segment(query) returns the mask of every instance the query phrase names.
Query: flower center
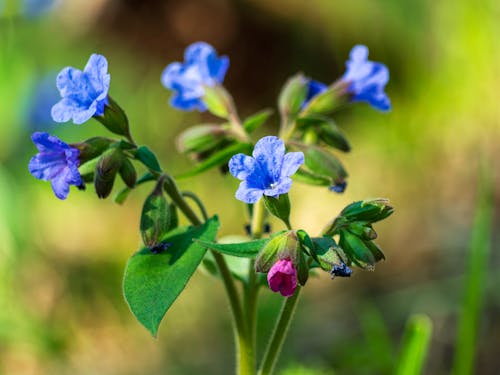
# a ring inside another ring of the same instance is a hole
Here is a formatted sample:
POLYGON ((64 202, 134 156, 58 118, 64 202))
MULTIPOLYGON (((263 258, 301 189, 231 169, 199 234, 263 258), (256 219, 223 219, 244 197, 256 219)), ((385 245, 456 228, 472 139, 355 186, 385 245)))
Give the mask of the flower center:
POLYGON ((276 182, 274 182, 270 184, 270 188, 273 189, 275 189, 277 187, 278 183, 276 182))

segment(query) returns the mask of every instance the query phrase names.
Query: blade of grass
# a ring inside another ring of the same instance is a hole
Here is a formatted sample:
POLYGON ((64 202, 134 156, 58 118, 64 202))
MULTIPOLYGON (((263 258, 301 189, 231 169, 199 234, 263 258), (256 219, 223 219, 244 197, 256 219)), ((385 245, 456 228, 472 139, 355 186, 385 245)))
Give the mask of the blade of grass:
POLYGON ((406 325, 403 337, 403 342, 399 359, 395 373, 397 375, 417 375, 421 373, 428 351, 432 330, 432 323, 430 319, 427 315, 416 314, 410 317, 406 325))
POLYGON ((473 369, 479 317, 482 305, 488 266, 488 261, 491 245, 491 237, 493 214, 493 186, 492 177, 487 169, 483 167, 480 177, 477 201, 469 253, 465 289, 458 326, 457 341, 452 373, 456 375, 472 374, 473 369))

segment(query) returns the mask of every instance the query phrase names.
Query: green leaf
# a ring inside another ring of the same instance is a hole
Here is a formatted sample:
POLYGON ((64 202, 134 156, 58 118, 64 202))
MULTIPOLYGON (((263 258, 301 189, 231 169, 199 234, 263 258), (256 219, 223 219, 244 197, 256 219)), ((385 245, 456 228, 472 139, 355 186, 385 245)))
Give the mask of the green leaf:
POLYGON ((163 242, 171 244, 166 250, 154 255, 149 249, 144 248, 130 258, 126 267, 123 286, 125 298, 133 314, 138 320, 153 336, 157 336, 158 328, 165 314, 184 288, 205 255, 206 248, 193 240, 198 239, 206 241, 213 241, 216 236, 219 226, 218 217, 213 217, 201 226, 197 227, 183 227, 169 233, 163 238, 163 242))
POLYGON ((145 166, 155 172, 161 173, 161 168, 157 159, 154 153, 146 146, 142 146, 137 149, 137 150, 136 149, 134 154, 136 158, 137 159, 142 162, 145 166))
POLYGON ((263 110, 258 112, 246 118, 243 124, 244 129, 249 133, 250 133, 257 129, 264 124, 273 113, 273 109, 265 109, 263 110))
POLYGON ((488 271, 492 262, 491 252, 498 249, 492 245, 493 238, 497 235, 498 225, 495 221, 496 199, 495 169, 483 162, 479 180, 478 193, 474 215, 466 266, 467 270, 463 286, 463 293, 457 330, 456 350, 453 363, 453 374, 473 374, 475 358, 482 335, 479 330, 480 326, 482 309, 485 304, 485 294, 487 283, 489 279, 488 271))
POLYGON ((324 116, 316 115, 306 115, 296 119, 297 125, 301 128, 308 129, 313 128, 321 140, 328 145, 345 152, 350 151, 350 146, 345 136, 332 119, 324 116))
POLYGON ((237 143, 229 146, 215 153, 192 169, 192 170, 177 176, 175 178, 180 179, 194 176, 207 170, 211 168, 223 165, 228 163, 231 157, 238 153, 249 153, 252 149, 252 145, 245 143, 237 143))
POLYGON ((199 240, 197 242, 209 249, 228 255, 239 257, 250 258, 254 258, 259 252, 267 243, 269 241, 269 237, 265 239, 262 239, 245 242, 237 243, 218 243, 199 240))
POLYGON ((430 341, 432 333, 432 321, 427 315, 417 314, 410 317, 406 324, 400 356, 395 373, 397 375, 417 375, 421 374, 429 348, 430 341))

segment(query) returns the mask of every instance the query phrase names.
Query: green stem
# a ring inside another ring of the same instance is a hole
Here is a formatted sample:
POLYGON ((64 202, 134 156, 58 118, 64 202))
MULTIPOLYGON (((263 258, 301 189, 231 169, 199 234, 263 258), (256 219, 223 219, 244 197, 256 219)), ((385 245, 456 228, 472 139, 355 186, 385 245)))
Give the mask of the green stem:
MULTIPOLYGON (((243 318, 243 314, 237 291, 231 273, 223 256, 217 252, 211 251, 220 272, 229 300, 235 328, 235 332, 238 349, 238 373, 241 375, 253 375, 255 371, 253 348, 248 338, 247 332, 243 318)), ((164 189, 173 201, 189 220, 193 225, 202 225, 201 221, 187 203, 178 188, 175 182, 171 176, 166 175, 164 189)))
POLYGON ((286 299, 283 304, 277 324, 273 332, 272 337, 265 352, 261 367, 257 375, 271 375, 280 352, 294 313, 296 308, 301 289, 298 285, 294 295, 286 299))
POLYGON ((195 202, 199 209, 201 213, 204 220, 207 221, 209 218, 205 207, 197 195, 189 191, 183 191, 182 194, 182 196, 189 198, 195 202))

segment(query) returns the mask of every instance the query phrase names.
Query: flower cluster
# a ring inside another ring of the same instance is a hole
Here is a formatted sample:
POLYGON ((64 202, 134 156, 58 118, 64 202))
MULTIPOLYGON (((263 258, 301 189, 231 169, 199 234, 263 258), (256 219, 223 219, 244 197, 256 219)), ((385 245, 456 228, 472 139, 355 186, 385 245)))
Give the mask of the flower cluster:
MULTIPOLYGON (((351 149, 345 137, 328 115, 339 107, 339 103, 364 101, 382 112, 392 108, 384 89, 390 77, 386 65, 368 60, 368 48, 359 44, 351 50, 344 75, 330 86, 297 74, 284 87, 278 101, 281 123, 279 136, 265 136, 256 142, 251 156, 247 155, 252 149, 251 134, 268 119, 270 112, 263 111, 240 121, 232 97, 222 86, 230 61, 226 56, 219 56, 213 47, 203 42, 196 42, 186 49, 183 62, 175 62, 168 65, 161 74, 161 84, 173 92, 170 104, 180 110, 208 111, 225 120, 222 124, 202 124, 186 130, 179 142, 185 152, 194 154, 199 163, 191 176, 213 167, 219 167, 241 181, 235 195, 238 200, 251 205, 263 204, 269 213, 282 221, 288 229, 271 235, 265 246, 249 255, 255 257, 255 270, 266 274, 270 289, 286 297, 294 295, 299 285, 305 285, 311 268, 318 267, 336 277, 350 277, 352 265, 371 270, 375 263, 385 257, 373 240, 376 236, 371 224, 390 215, 392 211, 385 200, 360 201, 347 206, 319 237, 310 237, 304 230, 293 230, 290 221, 291 204, 288 195, 292 185, 292 177, 313 185, 329 186, 330 190, 340 193, 345 190, 347 173, 330 148, 347 152, 351 149)), ((157 255, 169 250, 162 236, 178 226, 175 210, 190 207, 185 201, 168 203, 163 193, 173 190, 173 179, 163 172, 155 155, 145 146, 138 146, 132 139, 126 114, 109 95, 110 77, 105 56, 92 54, 83 71, 72 67, 63 68, 55 79, 61 98, 51 109, 53 121, 81 124, 94 117, 113 133, 125 138, 120 140, 96 137, 71 145, 47 133, 35 132, 31 137, 39 152, 29 161, 29 171, 35 178, 50 182, 56 198, 67 199, 71 184, 83 190, 84 182, 93 181, 98 198, 105 198, 111 193, 115 177, 119 175, 126 186, 116 201, 122 201, 137 184, 157 180, 156 188, 146 200, 141 217, 141 234, 148 251, 157 255), (138 179, 133 162, 140 162, 148 171, 138 179), (80 172, 90 164, 90 173, 80 172)), ((200 224, 195 214, 186 214, 196 226, 200 224)), ((177 190, 169 196, 173 199, 184 199, 177 190)), ((264 213, 258 226, 264 226, 264 213)), ((262 234, 250 233, 256 239, 262 234)), ((186 244, 193 244, 192 237, 186 244)))

